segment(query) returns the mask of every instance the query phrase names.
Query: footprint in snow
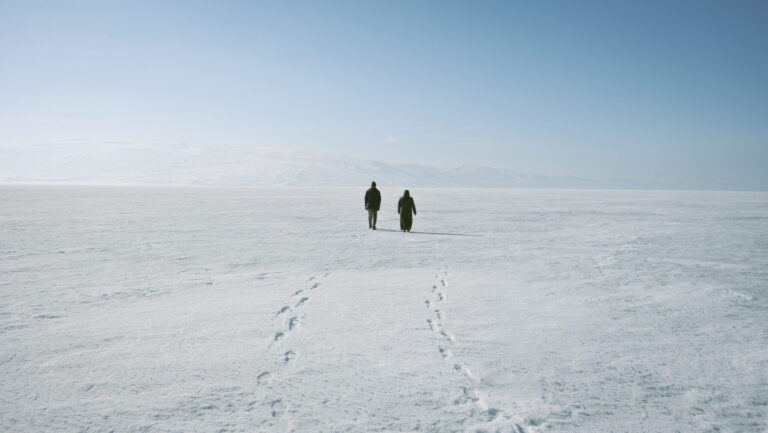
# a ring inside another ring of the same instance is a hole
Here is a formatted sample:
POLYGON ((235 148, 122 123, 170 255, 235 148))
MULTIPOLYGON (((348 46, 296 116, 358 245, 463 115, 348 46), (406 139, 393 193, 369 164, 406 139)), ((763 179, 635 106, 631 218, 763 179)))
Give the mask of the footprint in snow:
POLYGON ((272 417, 275 417, 282 416, 285 412, 287 406, 286 405, 281 398, 270 402, 270 406, 272 410, 272 417))
POLYGON ((289 319, 288 324, 289 330, 293 330, 297 328, 298 328, 299 322, 299 317, 295 316, 289 319))
POLYGON ((438 347, 439 352, 443 358, 444 359, 446 359, 452 356, 452 351, 451 353, 450 349, 444 348, 441 346, 438 347))
POLYGON ((479 396, 476 391, 475 391, 470 387, 462 386, 462 396, 454 400, 454 405, 459 405, 464 404, 469 402, 476 403, 480 400, 479 396))
POLYGON ((442 302, 446 298, 443 292, 438 292, 437 294, 438 298, 438 302, 442 302))
POLYGON ((436 316, 438 320, 442 320, 444 317, 444 316, 441 310, 438 309, 434 311, 436 316))
POLYGON ((274 341, 277 342, 278 342, 284 339, 285 338, 285 334, 282 332, 277 332, 274 336, 274 341))
POLYGON ((441 329, 440 334, 444 336, 448 341, 453 342, 455 341, 455 339, 453 335, 451 333, 441 329))
POLYGON ((295 359, 297 355, 295 351, 291 350, 288 351, 284 353, 284 363, 286 364, 295 359))
POLYGON ((300 289, 296 291, 291 295, 292 297, 300 295, 304 290, 302 289, 300 289))
POLYGON ((309 299, 309 297, 303 297, 296 303, 295 307, 298 307, 302 305, 308 301, 309 299))
POLYGON ((427 319, 427 323, 428 325, 430 330, 435 331, 435 325, 432 319, 427 319))
POLYGON ((286 305, 287 306, 283 306, 280 310, 277 311, 276 315, 279 315, 284 313, 290 310, 290 307, 286 305))
POLYGON ((257 376, 257 384, 260 384, 267 379, 268 375, 269 377, 271 373, 268 371, 264 371, 266 372, 263 372, 257 376))
POLYGON ((467 366, 463 364, 455 363, 454 365, 454 369, 462 373, 467 379, 471 381, 475 381, 475 377, 471 371, 467 366))
POLYGON ((495 420, 500 415, 501 411, 500 409, 493 408, 489 408, 486 412, 487 417, 487 421, 490 422, 495 420))

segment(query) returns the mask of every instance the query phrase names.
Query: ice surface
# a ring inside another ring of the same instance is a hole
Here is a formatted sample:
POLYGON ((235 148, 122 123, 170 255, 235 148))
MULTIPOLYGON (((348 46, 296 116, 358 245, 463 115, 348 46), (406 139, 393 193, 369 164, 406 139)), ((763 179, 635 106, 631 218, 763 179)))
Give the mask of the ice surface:
POLYGON ((475 190, 412 189, 419 211, 411 234, 397 231, 396 199, 401 191, 384 186, 377 232, 369 230, 361 199, 365 189, 271 188, 0 187, 0 430, 14 432, 406 431, 765 432, 768 420, 768 193, 475 190))

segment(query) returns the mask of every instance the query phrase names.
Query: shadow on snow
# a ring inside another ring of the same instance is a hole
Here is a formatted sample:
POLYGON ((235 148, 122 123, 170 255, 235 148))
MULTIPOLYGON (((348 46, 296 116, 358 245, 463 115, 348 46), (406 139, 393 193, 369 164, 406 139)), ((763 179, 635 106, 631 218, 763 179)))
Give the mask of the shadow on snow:
MULTIPOLYGON (((452 236, 477 237, 482 237, 482 235, 475 234, 453 233, 431 232, 424 232, 412 231, 408 233, 415 234, 429 235, 452 236)), ((376 231, 397 232, 401 232, 401 230, 383 229, 377 228, 376 231)))

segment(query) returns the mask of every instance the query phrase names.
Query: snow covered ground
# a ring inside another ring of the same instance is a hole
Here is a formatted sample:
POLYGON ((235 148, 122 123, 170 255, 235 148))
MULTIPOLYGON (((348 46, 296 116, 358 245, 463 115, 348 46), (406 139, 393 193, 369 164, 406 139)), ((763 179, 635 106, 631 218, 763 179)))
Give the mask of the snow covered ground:
POLYGON ((378 232, 368 230, 362 200, 365 188, 185 188, 0 186, 0 430, 14 432, 271 432, 402 431, 765 432, 768 428, 768 193, 708 192, 412 189, 418 211, 412 234, 399 233, 395 206, 402 189, 384 186, 378 232))
MULTIPOLYGON (((294 148, 276 147, 258 147, 247 149, 206 148, 183 145, 154 146, 125 143, 43 144, 16 146, 0 144, 0 183, 17 184, 33 183, 99 185, 225 186, 310 186, 343 187, 365 185, 373 178, 383 185, 409 185, 413 187, 476 187, 600 189, 620 188, 679 189, 713 189, 712 185, 700 182, 694 186, 677 182, 655 182, 626 179, 611 179, 597 180, 574 176, 558 176, 522 173, 508 169, 485 166, 464 165, 453 167, 371 160, 294 148)), ((727 189, 733 189, 735 185, 723 185, 727 189)))

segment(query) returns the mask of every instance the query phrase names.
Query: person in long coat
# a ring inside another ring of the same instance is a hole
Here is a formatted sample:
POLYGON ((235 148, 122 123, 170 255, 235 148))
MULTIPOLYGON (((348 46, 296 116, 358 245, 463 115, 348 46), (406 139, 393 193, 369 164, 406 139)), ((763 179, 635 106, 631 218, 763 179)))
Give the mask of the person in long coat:
POLYGON ((408 190, 405 190, 403 197, 400 198, 398 202, 398 212, 400 215, 400 227, 402 231, 406 231, 410 232, 412 225, 413 219, 413 215, 416 215, 417 213, 414 201, 410 194, 408 190))
POLYGON ((376 187, 376 183, 375 181, 371 183, 371 188, 366 191, 365 198, 365 208, 368 212, 369 229, 376 230, 377 213, 380 208, 381 196, 379 191, 376 187))

